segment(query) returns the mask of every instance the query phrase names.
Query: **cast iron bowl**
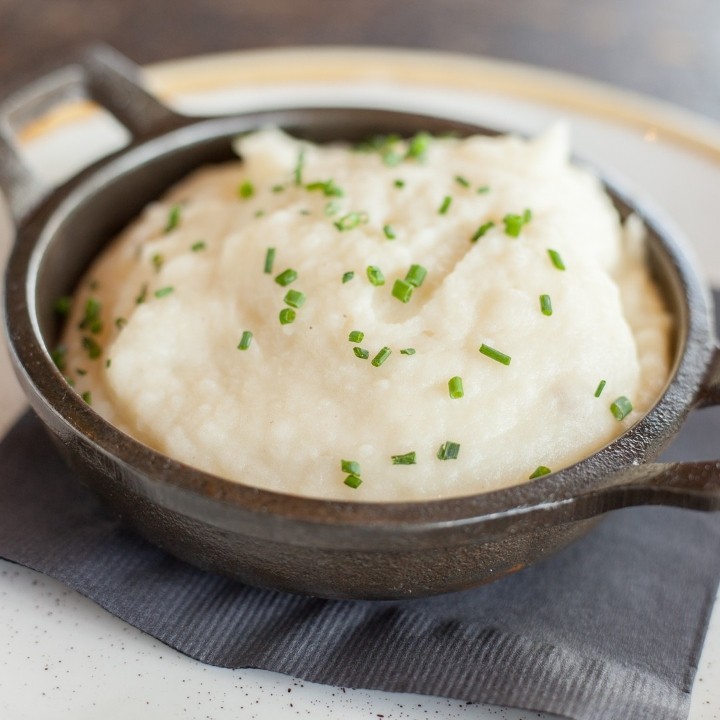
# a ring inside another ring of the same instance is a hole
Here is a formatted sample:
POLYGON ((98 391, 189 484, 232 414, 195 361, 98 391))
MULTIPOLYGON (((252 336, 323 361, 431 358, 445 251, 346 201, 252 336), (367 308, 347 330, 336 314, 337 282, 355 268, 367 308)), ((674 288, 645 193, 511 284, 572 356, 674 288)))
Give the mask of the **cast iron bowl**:
POLYGON ((649 228, 649 262, 675 320, 672 372, 664 393, 652 409, 617 440, 575 465, 517 487, 466 497, 426 502, 377 504, 300 498, 229 481, 179 463, 135 441, 103 420, 70 389, 49 356, 58 332, 52 304, 57 297, 70 293, 93 256, 148 202, 196 166, 231 158, 230 141, 242 132, 270 124, 315 141, 358 140, 379 132, 492 132, 448 119, 373 109, 287 109, 215 118, 188 118, 173 113, 139 87, 134 66, 108 49, 95 49, 78 65, 56 72, 5 104, 0 122, 0 185, 6 195, 18 229, 6 274, 5 317, 13 365, 28 398, 77 476, 94 489, 110 509, 152 542, 191 563, 255 585, 334 598, 396 598, 454 591, 496 579, 538 560, 588 531, 604 512, 631 505, 664 504, 700 510, 720 509, 720 462, 673 464, 650 463, 675 434, 691 408, 717 402, 720 396, 720 357, 713 334, 708 294, 677 243, 677 232, 656 213, 640 207, 613 185, 607 186, 621 214, 639 213, 649 228), (94 164, 54 191, 45 191, 21 161, 8 126, 8 116, 35 113, 79 86, 129 128, 133 138, 125 149, 94 164))

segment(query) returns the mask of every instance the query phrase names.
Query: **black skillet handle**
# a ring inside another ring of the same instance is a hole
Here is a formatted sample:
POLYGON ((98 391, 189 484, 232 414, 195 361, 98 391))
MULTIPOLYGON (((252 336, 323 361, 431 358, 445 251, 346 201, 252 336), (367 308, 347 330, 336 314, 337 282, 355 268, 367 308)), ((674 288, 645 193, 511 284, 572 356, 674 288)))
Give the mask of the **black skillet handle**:
POLYGON ((78 63, 58 70, 36 81, 0 105, 0 189, 7 199, 11 214, 17 225, 35 208, 51 189, 36 176, 23 160, 18 149, 16 134, 13 129, 41 116, 58 103, 73 98, 86 97, 96 102, 112 114, 131 134, 133 144, 156 135, 189 124, 195 120, 173 112, 143 88, 140 69, 129 60, 109 47, 97 46, 86 52, 78 63))

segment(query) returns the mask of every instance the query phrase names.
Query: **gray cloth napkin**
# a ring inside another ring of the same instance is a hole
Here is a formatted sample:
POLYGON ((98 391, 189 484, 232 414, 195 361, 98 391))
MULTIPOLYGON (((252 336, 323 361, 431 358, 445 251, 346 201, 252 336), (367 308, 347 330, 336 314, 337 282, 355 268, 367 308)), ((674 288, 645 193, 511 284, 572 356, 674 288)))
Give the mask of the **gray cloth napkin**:
MULTIPOLYGON (((29 413, 17 423, 0 445, 0 556, 50 575, 87 596, 112 613, 198 661, 222 666, 264 668, 319 683, 421 693, 551 712, 580 720, 675 720, 688 717, 691 688, 720 574, 720 516, 666 508, 636 508, 610 514, 585 538, 539 564, 493 584, 435 598, 406 601, 330 601, 257 589, 196 569, 151 546, 104 512, 92 494, 79 484, 61 462, 38 420, 29 413)), ((709 459, 717 456, 720 410, 705 410, 692 417, 665 459, 709 459)))

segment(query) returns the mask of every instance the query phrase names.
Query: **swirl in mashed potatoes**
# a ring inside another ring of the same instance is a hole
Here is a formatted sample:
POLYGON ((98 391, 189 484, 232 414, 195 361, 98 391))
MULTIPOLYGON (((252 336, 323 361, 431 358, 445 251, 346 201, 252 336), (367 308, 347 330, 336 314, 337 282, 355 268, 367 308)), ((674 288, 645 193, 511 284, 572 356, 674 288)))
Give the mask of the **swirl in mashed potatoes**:
POLYGON ((299 495, 369 501, 404 501, 466 495, 516 484, 587 457, 620 434, 654 403, 668 378, 670 320, 644 262, 641 223, 632 217, 623 225, 598 179, 568 162, 567 132, 558 128, 533 141, 510 137, 375 139, 362 149, 341 145, 315 146, 271 129, 244 136, 236 145, 242 161, 200 169, 149 206, 94 263, 77 292, 57 362, 78 390, 103 417, 144 443, 187 464, 247 484, 299 495))

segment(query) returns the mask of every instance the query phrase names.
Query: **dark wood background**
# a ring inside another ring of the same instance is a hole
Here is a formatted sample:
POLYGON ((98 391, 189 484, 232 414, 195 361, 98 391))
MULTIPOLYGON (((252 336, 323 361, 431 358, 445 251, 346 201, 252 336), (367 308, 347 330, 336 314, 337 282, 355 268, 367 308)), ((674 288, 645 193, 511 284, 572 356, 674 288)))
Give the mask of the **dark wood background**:
POLYGON ((296 45, 341 44, 433 48, 515 60, 579 74, 668 100, 720 120, 720 0, 0 0, 0 98, 5 96, 31 78, 70 59, 83 46, 98 41, 107 42, 141 64, 183 56, 248 48, 296 45))

